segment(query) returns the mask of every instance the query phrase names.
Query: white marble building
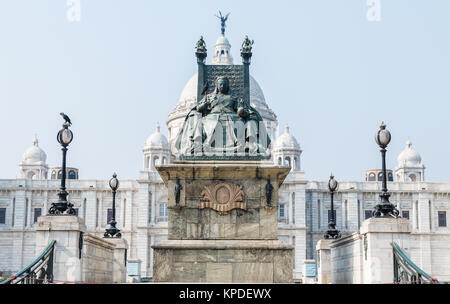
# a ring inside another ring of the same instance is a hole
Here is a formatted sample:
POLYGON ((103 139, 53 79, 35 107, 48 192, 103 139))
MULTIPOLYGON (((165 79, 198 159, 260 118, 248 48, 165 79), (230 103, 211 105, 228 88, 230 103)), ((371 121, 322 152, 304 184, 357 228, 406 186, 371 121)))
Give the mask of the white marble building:
MULTIPOLYGON (((195 73, 186 84, 175 107, 167 119, 168 139, 160 132, 160 125, 144 144, 142 169, 137 180, 121 180, 117 196, 117 217, 118 227, 129 244, 128 261, 141 261, 141 277, 152 278, 152 245, 167 237, 167 191, 154 166, 173 162, 173 143, 187 113, 196 101, 197 81, 195 73)), ((255 79, 250 77, 251 103, 260 113, 273 140, 272 155, 274 164, 291 166, 292 170, 286 179, 280 191, 279 224, 279 239, 295 245, 294 280, 301 280, 303 260, 316 258, 315 245, 327 229, 330 204, 327 181, 307 181, 301 165, 301 147, 286 125, 283 133, 279 136, 277 117, 267 104, 262 90, 255 79)), ((46 214, 52 201, 56 201, 60 183, 58 179, 48 179, 48 168, 45 152, 39 147, 36 137, 31 147, 27 149, 19 166, 20 179, 0 179, 0 275, 18 271, 35 258, 35 240, 34 223, 39 215, 46 214)), ((434 183, 425 181, 423 164, 419 154, 413 148, 409 140, 405 149, 400 153, 395 171, 396 182, 388 182, 388 188, 392 195, 390 200, 397 205, 401 215, 410 219, 414 233, 429 234, 449 234, 447 214, 450 210, 450 183, 434 183)), ((339 191, 335 196, 337 228, 345 234, 357 231, 363 220, 369 216, 378 199, 382 183, 375 181, 340 181, 339 191)), ((70 200, 78 210, 78 216, 84 219, 89 233, 103 236, 112 204, 112 196, 107 180, 91 180, 69 179, 67 185, 70 200)), ((217 40, 212 64, 229 64, 233 62, 230 52, 231 44, 222 36, 217 40)), ((431 258, 422 255, 417 264, 426 268, 431 258)), ((136 151, 137 162, 140 156, 136 151)))

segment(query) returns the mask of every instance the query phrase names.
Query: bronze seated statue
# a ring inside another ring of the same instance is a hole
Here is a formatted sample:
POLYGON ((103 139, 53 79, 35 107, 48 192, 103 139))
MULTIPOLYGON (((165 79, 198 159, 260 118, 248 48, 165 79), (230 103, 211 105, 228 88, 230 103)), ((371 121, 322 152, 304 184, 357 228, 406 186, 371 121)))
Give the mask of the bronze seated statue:
POLYGON ((206 94, 195 107, 191 109, 185 119, 183 126, 178 135, 175 145, 181 158, 208 159, 230 159, 243 158, 261 159, 269 157, 269 151, 270 139, 268 135, 261 116, 254 108, 244 103, 243 99, 238 99, 229 93, 229 82, 228 78, 221 76, 216 79, 214 93, 206 94))

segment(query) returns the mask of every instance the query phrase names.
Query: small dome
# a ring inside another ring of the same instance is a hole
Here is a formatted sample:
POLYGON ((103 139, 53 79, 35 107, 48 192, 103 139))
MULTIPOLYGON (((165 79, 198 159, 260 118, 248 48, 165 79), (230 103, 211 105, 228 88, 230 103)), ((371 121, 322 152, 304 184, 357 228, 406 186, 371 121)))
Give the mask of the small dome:
POLYGON ((281 150, 285 149, 296 150, 300 150, 300 146, 294 136, 290 134, 289 128, 287 124, 285 127, 285 132, 277 138, 277 139, 274 145, 274 150, 281 150))
POLYGON ((231 46, 228 40, 225 36, 221 35, 217 40, 216 42, 216 46, 219 45, 227 45, 231 47, 231 46))
POLYGON ((25 164, 45 164, 47 156, 45 152, 38 146, 38 140, 36 136, 33 140, 33 145, 24 152, 23 157, 22 163, 25 164))
POLYGON ((409 139, 407 140, 405 149, 400 153, 397 159, 398 161, 398 165, 401 166, 416 166, 421 165, 421 157, 418 152, 411 147, 412 145, 411 141, 409 139))
POLYGON ((160 131, 160 126, 161 125, 157 124, 156 131, 147 139, 145 144, 145 148, 151 148, 168 149, 169 147, 167 139, 160 131))

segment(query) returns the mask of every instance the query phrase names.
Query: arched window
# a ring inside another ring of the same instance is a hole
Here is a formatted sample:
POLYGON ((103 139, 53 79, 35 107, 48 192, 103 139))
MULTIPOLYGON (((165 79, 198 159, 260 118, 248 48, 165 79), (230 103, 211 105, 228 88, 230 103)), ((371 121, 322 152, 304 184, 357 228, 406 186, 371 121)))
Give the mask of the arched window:
POLYGON ((415 182, 416 180, 416 175, 414 174, 410 174, 409 177, 410 181, 415 182))
POLYGON ((280 156, 278 159, 278 165, 282 165, 282 159, 280 156))
POLYGON ((27 174, 28 179, 35 179, 35 173, 31 171, 27 174))
POLYGON ((388 175, 388 181, 394 182, 393 181, 393 176, 392 172, 389 172, 388 175))
POLYGON ((58 179, 62 179, 62 170, 59 170, 58 173, 58 179))
POLYGON ((68 173, 68 179, 76 179, 76 172, 74 170, 70 170, 68 173))
POLYGON ((162 158, 162 164, 166 164, 167 162, 167 160, 165 156, 162 158))
POLYGON ((285 157, 285 166, 291 166, 291 161, 290 157, 285 157))
POLYGON ((373 172, 369 174, 368 181, 376 181, 376 179, 375 172, 374 174, 373 172))
POLYGON ((157 164, 158 166, 159 164, 159 156, 154 156, 153 158, 152 167, 155 168, 157 164))
POLYGON ((52 171, 51 175, 51 179, 53 180, 56 179, 56 171, 52 171))
POLYGON ((379 172, 378 175, 378 181, 382 181, 383 179, 383 172, 379 172))

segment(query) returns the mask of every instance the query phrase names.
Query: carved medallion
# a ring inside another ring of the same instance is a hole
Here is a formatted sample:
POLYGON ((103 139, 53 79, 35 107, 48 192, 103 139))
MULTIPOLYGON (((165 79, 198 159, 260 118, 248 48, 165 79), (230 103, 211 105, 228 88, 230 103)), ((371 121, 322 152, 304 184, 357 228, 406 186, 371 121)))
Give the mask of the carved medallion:
POLYGON ((242 186, 237 185, 232 183, 227 183, 224 182, 220 183, 216 183, 205 187, 201 193, 202 197, 199 207, 201 209, 206 208, 210 208, 214 210, 219 212, 219 214, 223 215, 234 209, 247 209, 245 199, 245 194, 243 190, 242 186))

